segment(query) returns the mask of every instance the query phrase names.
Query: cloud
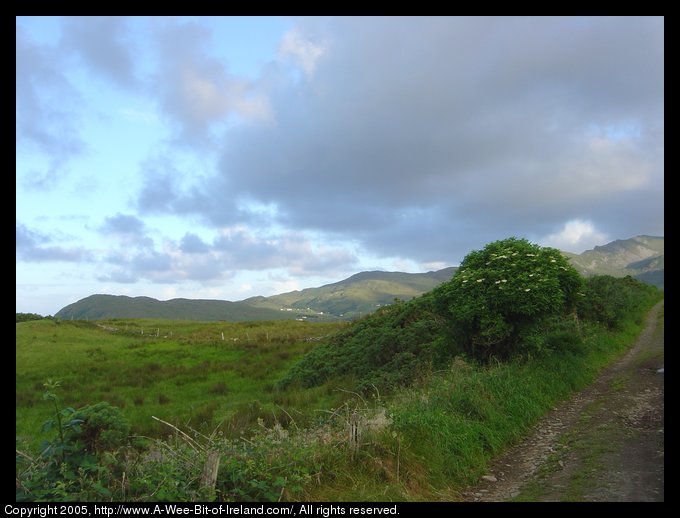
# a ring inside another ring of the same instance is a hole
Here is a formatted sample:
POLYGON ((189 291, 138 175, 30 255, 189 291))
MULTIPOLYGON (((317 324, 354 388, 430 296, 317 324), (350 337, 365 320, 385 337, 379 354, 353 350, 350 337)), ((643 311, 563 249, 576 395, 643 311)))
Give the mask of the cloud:
POLYGON ((145 247, 149 247, 153 246, 153 240, 146 235, 146 227, 143 221, 135 216, 118 213, 115 216, 107 217, 99 230, 104 236, 113 236, 124 244, 145 247))
POLYGON ((106 218, 104 223, 101 228, 102 231, 107 232, 130 234, 140 234, 144 232, 145 226, 144 222, 138 218, 134 216, 117 213, 116 216, 106 218))
POLYGON ((323 43, 316 43, 305 37, 302 33, 300 29, 296 27, 285 33, 279 46, 279 56, 282 61, 291 60, 302 68, 308 78, 313 75, 319 60, 326 52, 326 45, 323 43))
POLYGON ((64 66, 61 54, 54 47, 35 43, 21 26, 16 24, 16 137, 17 151, 37 152, 47 158, 49 165, 45 171, 31 171, 24 179, 27 186, 39 188, 50 187, 63 172, 65 164, 71 159, 85 151, 85 144, 78 131, 77 107, 79 99, 79 95, 63 71, 64 66))
POLYGON ((62 29, 62 44, 65 49, 72 51, 80 57, 88 69, 119 85, 127 87, 134 86, 137 82, 135 75, 133 54, 136 50, 132 44, 126 18, 109 16, 97 17, 86 16, 82 17, 66 17, 62 29))
POLYGON ((124 269, 117 269, 107 274, 101 275, 96 277, 98 281, 105 282, 110 282, 122 284, 133 284, 139 282, 139 277, 124 269))
MULTIPOLYGON (((663 227, 663 19, 651 18, 341 18, 330 21, 318 41, 325 42, 315 61, 307 80, 277 83, 268 94, 271 101, 271 124, 231 126, 223 142, 218 173, 168 194, 170 200, 158 210, 199 214, 217 226, 249 221, 250 213, 213 200, 248 200, 273 208, 267 222, 297 231, 312 231, 338 239, 355 240, 366 250, 379 256, 404 256, 423 262, 457 262, 468 250, 510 235, 547 235, 575 214, 584 214, 610 235, 663 227), (628 201, 634 197, 636 206, 657 208, 629 211, 628 201)), ((205 111, 219 116, 181 116, 183 102, 163 94, 184 127, 199 130, 223 115, 219 108, 205 111)), ((294 29, 283 38, 280 51, 305 66, 302 33, 294 29)), ((192 26, 179 26, 171 32, 194 31, 192 26)), ((214 63, 202 55, 200 62, 214 63)))
MULTIPOLYGON (((145 246, 122 247, 104 258, 104 271, 97 279, 104 281, 130 283, 145 280, 157 283, 177 283, 187 281, 195 281, 206 284, 223 282, 234 277, 238 272, 274 270, 284 271, 289 275, 304 277, 352 272, 357 264, 358 256, 342 247, 316 244, 307 236, 297 233, 286 233, 279 235, 261 235, 253 229, 243 226, 223 228, 213 242, 208 244, 195 234, 188 232, 177 242, 169 239, 164 240, 162 250, 155 249, 152 242, 145 246), (107 271, 106 265, 113 267, 107 271)), ((102 229, 122 236, 127 244, 137 244, 136 239, 143 240, 145 226, 135 217, 119 214, 107 219, 102 229)))
POLYGON ((205 253, 209 251, 208 245, 202 241, 200 237, 192 233, 186 233, 181 240, 180 245, 180 250, 185 253, 194 254, 201 253, 205 253))
POLYGON ((592 222, 575 219, 565 223, 563 227, 559 232, 548 235, 542 242, 545 246, 555 247, 561 250, 577 253, 580 253, 587 249, 606 243, 608 240, 608 236, 596 230, 592 222))
POLYGON ((232 115, 242 120, 267 120, 270 110, 268 99, 255 82, 230 74, 223 62, 209 54, 208 48, 211 38, 208 28, 195 22, 182 22, 166 19, 155 26, 154 34, 159 66, 152 82, 153 95, 158 96, 160 111, 178 127, 178 143, 188 146, 203 146, 211 141, 211 129, 217 124, 226 122, 232 115))
POLYGON ((338 270, 346 271, 358 262, 355 254, 343 248, 338 247, 314 245, 310 239, 301 234, 289 232, 282 235, 271 237, 261 237, 244 227, 234 227, 223 230, 221 235, 214 242, 214 249, 223 255, 225 263, 232 268, 250 270, 261 270, 282 268, 287 270, 294 275, 305 276, 325 274, 338 270))
POLYGON ((86 249, 79 247, 74 247, 70 248, 57 246, 45 246, 53 240, 50 237, 37 231, 30 229, 17 221, 16 226, 16 257, 17 261, 30 262, 80 262, 92 260, 92 254, 86 249))
POLYGON ((215 192, 212 185, 196 183, 191 170, 184 170, 177 166, 172 154, 154 156, 144 161, 140 168, 140 176, 144 179, 141 190, 136 196, 135 205, 140 214, 174 214, 184 216, 199 215, 200 219, 218 226, 227 226, 232 224, 253 222, 263 218, 243 205, 240 195, 225 187, 215 192))

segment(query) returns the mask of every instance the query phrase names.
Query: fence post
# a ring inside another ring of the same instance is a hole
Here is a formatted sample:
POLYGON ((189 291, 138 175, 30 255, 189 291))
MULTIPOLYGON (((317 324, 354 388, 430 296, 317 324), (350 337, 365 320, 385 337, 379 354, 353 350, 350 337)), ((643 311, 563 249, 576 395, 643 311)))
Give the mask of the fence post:
POLYGON ((208 451, 200 483, 202 487, 214 490, 218 474, 220 461, 219 452, 215 450, 208 451))
POLYGON ((359 424, 360 416, 355 410, 350 417, 349 430, 349 439, 350 447, 352 451, 352 457, 354 458, 358 450, 359 446, 360 434, 361 436, 359 424))

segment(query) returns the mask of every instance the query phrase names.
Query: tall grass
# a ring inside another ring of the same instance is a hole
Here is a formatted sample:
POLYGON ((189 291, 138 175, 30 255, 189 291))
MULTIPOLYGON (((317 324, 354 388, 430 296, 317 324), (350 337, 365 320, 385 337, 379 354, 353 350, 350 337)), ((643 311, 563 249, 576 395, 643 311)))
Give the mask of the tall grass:
POLYGON ((50 377, 61 380, 61 396, 70 406, 79 407, 105 401, 122 408, 135 433, 155 437, 163 436, 168 431, 150 417, 154 415, 174 423, 191 426, 203 432, 218 428, 226 434, 239 435, 259 418, 268 423, 288 419, 280 407, 285 406, 288 412, 296 412, 301 423, 314 418, 314 408, 327 408, 343 397, 339 391, 330 392, 322 387, 305 392, 281 390, 274 385, 296 359, 315 346, 313 339, 341 329, 346 323, 312 323, 292 321, 232 323, 213 323, 121 319, 95 322, 42 320, 18 323, 16 329, 16 435, 36 449, 42 439, 38 431, 50 412, 42 400, 43 382, 50 377))

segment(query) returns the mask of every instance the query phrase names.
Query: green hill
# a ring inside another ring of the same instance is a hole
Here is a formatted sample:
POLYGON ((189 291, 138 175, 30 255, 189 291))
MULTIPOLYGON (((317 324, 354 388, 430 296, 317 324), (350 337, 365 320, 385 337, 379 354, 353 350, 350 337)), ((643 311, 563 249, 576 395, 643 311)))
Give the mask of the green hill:
POLYGON ((174 299, 167 301, 161 301, 148 297, 132 297, 96 294, 87 297, 60 310, 54 317, 65 319, 88 319, 92 320, 108 318, 155 318, 175 320, 194 320, 211 321, 222 320, 235 321, 258 320, 273 320, 282 318, 280 312, 265 308, 255 308, 245 303, 216 300, 204 300, 174 299))
POLYGON ((342 281, 320 287, 291 292, 266 298, 262 297, 245 300, 255 307, 303 310, 345 317, 361 316, 383 306, 393 303, 395 298, 405 300, 419 296, 451 278, 458 268, 450 267, 437 271, 420 274, 374 271, 358 273, 342 281))
POLYGON ((173 299, 168 301, 161 301, 148 297, 136 297, 105 295, 92 295, 61 309, 54 317, 64 319, 145 318, 158 318, 176 320, 228 321, 310 319, 325 321, 350 318, 371 312, 377 308, 392 303, 395 298, 407 300, 422 294, 451 278, 457 268, 446 268, 438 271, 416 274, 397 272, 361 272, 342 281, 317 288, 313 288, 267 297, 254 297, 241 301, 173 299))

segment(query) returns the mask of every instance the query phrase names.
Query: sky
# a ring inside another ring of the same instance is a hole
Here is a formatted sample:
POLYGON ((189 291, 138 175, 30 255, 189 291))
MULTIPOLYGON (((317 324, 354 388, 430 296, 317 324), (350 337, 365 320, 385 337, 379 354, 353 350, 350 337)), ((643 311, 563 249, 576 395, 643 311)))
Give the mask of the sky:
POLYGON ((612 240, 664 233, 664 18, 309 18, 17 17, 16 22, 16 309, 46 315, 91 294, 236 300, 323 285, 364 270, 423 272, 459 264, 467 253, 495 240, 514 236, 577 253, 612 240))

